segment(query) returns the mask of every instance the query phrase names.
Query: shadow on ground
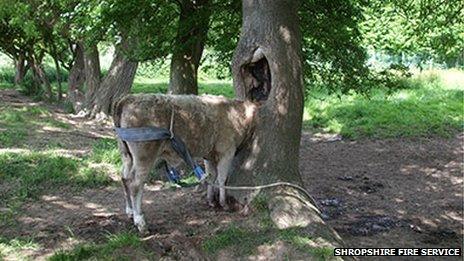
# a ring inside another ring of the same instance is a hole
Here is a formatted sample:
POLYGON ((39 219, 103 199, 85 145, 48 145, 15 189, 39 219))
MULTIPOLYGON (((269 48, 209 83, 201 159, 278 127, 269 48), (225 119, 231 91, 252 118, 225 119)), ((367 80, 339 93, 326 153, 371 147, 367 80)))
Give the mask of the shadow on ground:
POLYGON ((327 142, 316 140, 309 134, 304 134, 301 150, 300 166, 305 182, 313 195, 319 198, 320 203, 323 207, 326 219, 342 236, 351 247, 462 247, 463 229, 463 133, 450 139, 434 138, 344 141, 327 142))

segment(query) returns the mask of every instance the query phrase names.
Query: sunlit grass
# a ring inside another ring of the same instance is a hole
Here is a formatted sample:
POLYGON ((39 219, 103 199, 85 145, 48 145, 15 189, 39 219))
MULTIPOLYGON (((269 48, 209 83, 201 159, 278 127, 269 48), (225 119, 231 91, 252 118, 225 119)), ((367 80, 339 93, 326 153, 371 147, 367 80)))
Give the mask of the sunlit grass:
POLYGON ((70 125, 64 122, 55 119, 51 113, 45 108, 38 105, 34 106, 30 106, 14 107, 12 108, 0 105, 0 147, 11 147, 20 145, 27 141, 29 135, 29 131, 39 130, 45 126, 63 129, 70 129, 70 125))
POLYGON ((464 72, 454 72, 450 75, 454 77, 451 81, 446 78, 450 74, 433 71, 420 74, 404 81, 405 87, 391 93, 381 90, 373 90, 370 98, 354 93, 340 96, 327 94, 323 91, 313 90, 307 98, 304 114, 304 125, 316 131, 339 133, 345 137, 354 139, 362 137, 387 138, 403 137, 438 136, 447 137, 451 136, 463 127, 464 117, 464 72), (463 80, 458 82, 457 77, 463 80))
POLYGON ((54 253, 49 259, 51 261, 78 260, 150 260, 154 258, 153 253, 143 243, 137 235, 132 233, 121 233, 115 234, 108 235, 106 240, 104 243, 96 244, 87 243, 79 245, 70 250, 60 250, 54 253))
MULTIPOLYGON (((199 81, 199 93, 203 94, 222 95, 230 98, 234 97, 234 93, 231 81, 209 80, 205 81, 199 81)), ((166 93, 168 88, 168 80, 164 79, 154 79, 142 78, 140 77, 135 79, 134 84, 132 90, 133 93, 166 93)))
POLYGON ((36 243, 31 239, 14 238, 10 240, 6 238, 0 237, 0 260, 27 260, 27 257, 22 254, 21 255, 21 251, 28 250, 35 250, 39 249, 40 245, 36 243))
POLYGON ((279 241, 286 243, 291 253, 292 249, 296 252, 305 253, 312 257, 322 260, 328 260, 333 254, 333 249, 326 247, 315 247, 316 244, 306 230, 297 227, 285 229, 278 229, 270 218, 270 212, 268 208, 268 199, 264 196, 258 196, 253 200, 252 205, 255 210, 248 220, 252 220, 253 226, 245 225, 238 222, 234 222, 224 229, 218 231, 210 237, 205 239, 202 244, 203 250, 207 253, 214 255, 225 249, 231 249, 233 254, 237 257, 242 257, 248 255, 255 254, 260 246, 267 245, 271 245, 279 241))

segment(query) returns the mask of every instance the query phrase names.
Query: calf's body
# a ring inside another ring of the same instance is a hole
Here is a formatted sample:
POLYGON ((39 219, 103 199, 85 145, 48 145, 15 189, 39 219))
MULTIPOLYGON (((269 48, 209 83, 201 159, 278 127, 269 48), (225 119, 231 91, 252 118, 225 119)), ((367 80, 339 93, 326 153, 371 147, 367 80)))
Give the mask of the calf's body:
MULTIPOLYGON (((230 100, 220 96, 166 95, 145 95, 128 95, 118 102, 115 108, 113 118, 116 127, 129 128, 145 127, 152 126, 157 127, 170 128, 171 118, 173 114, 173 134, 183 140, 190 152, 193 158, 205 158, 207 173, 216 177, 216 184, 224 186, 231 163, 237 149, 250 135, 252 131, 257 107, 254 103, 244 101, 230 100)), ((161 158, 165 160, 171 165, 175 166, 179 164, 181 160, 172 149, 168 140, 157 141, 127 142, 117 139, 123 162, 122 178, 126 199, 126 213, 133 217, 135 224, 141 232, 145 229, 145 221, 141 210, 143 187, 146 178, 154 163, 161 158)), ((226 197, 224 189, 219 189, 219 201, 221 206, 226 207, 226 197)), ((213 188, 208 186, 208 200, 212 205, 213 195, 213 188)))

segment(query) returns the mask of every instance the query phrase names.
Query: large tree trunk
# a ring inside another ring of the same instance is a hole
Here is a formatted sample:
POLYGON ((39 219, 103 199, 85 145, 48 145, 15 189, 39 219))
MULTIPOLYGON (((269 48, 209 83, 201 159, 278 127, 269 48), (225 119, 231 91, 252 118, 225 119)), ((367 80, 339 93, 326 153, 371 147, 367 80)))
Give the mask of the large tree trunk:
POLYGON ((170 73, 169 92, 175 94, 198 94, 198 81, 197 77, 199 64, 202 56, 207 35, 210 14, 209 1, 207 0, 194 1, 190 0, 182 0, 180 3, 180 16, 175 48, 172 57, 170 69, 170 73))
POLYGON ((138 65, 138 62, 132 61, 125 56, 124 51, 129 49, 129 44, 124 37, 122 41, 115 49, 115 55, 107 75, 100 84, 99 86, 88 98, 87 108, 90 114, 88 115, 92 118, 104 118, 111 112, 113 104, 125 95, 129 93, 132 86, 138 65))
MULTIPOLYGON (((237 154, 230 172, 228 185, 259 185, 282 181, 303 186, 298 166, 303 110, 303 87, 299 20, 298 15, 299 1, 285 0, 264 1, 260 0, 243 0, 243 20, 241 37, 235 52, 232 66, 235 92, 238 98, 262 102, 253 136, 237 154)), ((268 203, 271 219, 279 229, 294 227, 305 227, 313 238, 320 237, 334 247, 341 245, 341 239, 333 230, 326 226, 317 209, 305 193, 295 188, 282 186, 270 191, 268 203)), ((229 194, 245 207, 253 198, 256 191, 230 191, 229 194)))
POLYGON ((15 61, 15 71, 14 84, 16 85, 20 85, 22 82, 29 68, 29 65, 26 65, 26 60, 24 56, 25 55, 20 54, 15 61))
POLYGON ((73 106, 74 111, 78 112, 83 109, 84 94, 82 89, 86 78, 84 70, 84 49, 82 43, 76 43, 73 48, 74 57, 74 61, 69 73, 68 82, 68 92, 67 99, 73 106))

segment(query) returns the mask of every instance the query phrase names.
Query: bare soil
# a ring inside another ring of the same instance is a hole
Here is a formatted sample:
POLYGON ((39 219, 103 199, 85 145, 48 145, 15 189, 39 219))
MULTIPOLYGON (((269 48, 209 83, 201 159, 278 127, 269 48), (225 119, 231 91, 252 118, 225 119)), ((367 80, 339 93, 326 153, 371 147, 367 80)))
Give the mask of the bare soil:
MULTIPOLYGON (((369 139, 350 141, 334 136, 303 132, 300 154, 300 168, 305 186, 317 200, 328 224, 334 228, 350 247, 463 247, 463 133, 448 139, 435 137, 427 138, 375 140, 369 139)), ((38 250, 25 250, 25 254, 33 258, 44 259, 58 249, 67 249, 81 242, 103 242, 107 234, 125 231, 136 231, 125 214, 122 187, 107 187, 100 189, 87 189, 76 193, 64 188, 42 196, 39 200, 27 202, 16 217, 17 225, 9 226, 0 225, 0 236, 11 239, 19 237, 32 238, 41 245, 38 250)), ((150 233, 144 240, 149 244, 158 257, 167 257, 177 259, 204 259, 204 255, 200 249, 201 242, 232 222, 247 219, 239 214, 208 207, 203 193, 196 192, 194 188, 165 188, 160 181, 146 185, 144 197, 144 210, 150 233)), ((72 129, 58 134, 45 131, 41 135, 51 140, 62 139, 68 146, 68 152, 77 155, 90 151, 92 142, 99 138, 111 136, 111 126, 87 121, 64 113, 58 108, 52 106, 53 116, 73 125, 72 129)), ((13 91, 0 91, 0 101, 11 106, 35 106, 33 102, 13 91)), ((40 149, 40 144, 31 141, 29 149, 40 149)))

